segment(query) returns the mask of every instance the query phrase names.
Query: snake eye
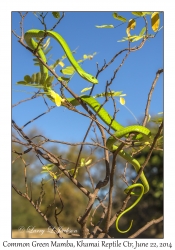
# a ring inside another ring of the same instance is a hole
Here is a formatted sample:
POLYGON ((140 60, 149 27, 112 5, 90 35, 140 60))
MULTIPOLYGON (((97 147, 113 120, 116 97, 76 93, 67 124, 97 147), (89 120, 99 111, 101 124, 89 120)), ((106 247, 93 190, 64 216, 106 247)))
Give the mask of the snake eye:
POLYGON ((93 79, 94 79, 93 75, 92 78, 93 79))

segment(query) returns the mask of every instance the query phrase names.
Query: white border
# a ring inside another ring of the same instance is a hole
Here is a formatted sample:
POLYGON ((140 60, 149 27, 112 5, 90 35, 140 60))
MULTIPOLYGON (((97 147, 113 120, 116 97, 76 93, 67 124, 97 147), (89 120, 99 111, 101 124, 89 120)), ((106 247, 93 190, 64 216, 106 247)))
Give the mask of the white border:
MULTIPOLYGON (((11 84, 10 86, 11 80, 10 74, 11 70, 10 64, 11 60, 11 11, 28 10, 52 10, 58 8, 58 10, 71 11, 115 11, 148 10, 146 11, 157 10, 164 11, 165 24, 164 31, 164 37, 165 73, 164 91, 165 97, 164 101, 165 123, 165 156, 164 161, 165 183, 164 208, 165 212, 164 231, 164 239, 160 240, 151 240, 147 239, 143 240, 139 240, 139 242, 171 242, 175 248, 174 225, 174 188, 173 190, 175 172, 174 155, 174 146, 173 133, 175 121, 174 108, 174 88, 175 84, 174 75, 175 66, 174 57, 175 46, 174 33, 174 14, 175 4, 171 1, 154 1, 150 0, 144 1, 134 1, 126 0, 122 2, 116 1, 95 1, 90 0, 86 1, 80 0, 76 1, 68 0, 61 1, 49 0, 49 2, 37 1, 26 1, 22 0, 14 1, 6 1, 1 2, 0 28, 1 32, 0 45, 1 64, 0 69, 1 74, 0 109, 1 118, 0 121, 1 126, 0 130, 1 146, 0 144, 1 160, 1 171, 0 175, 1 195, 1 204, 0 208, 1 220, 0 232, 1 238, 1 242, 7 240, 10 242, 30 242, 35 240, 18 240, 11 239, 11 206, 10 202, 11 192, 11 161, 10 157, 11 139, 11 84)), ((51 240, 43 239, 36 242, 48 242, 51 240)), ((118 241, 123 242, 123 240, 118 241)))

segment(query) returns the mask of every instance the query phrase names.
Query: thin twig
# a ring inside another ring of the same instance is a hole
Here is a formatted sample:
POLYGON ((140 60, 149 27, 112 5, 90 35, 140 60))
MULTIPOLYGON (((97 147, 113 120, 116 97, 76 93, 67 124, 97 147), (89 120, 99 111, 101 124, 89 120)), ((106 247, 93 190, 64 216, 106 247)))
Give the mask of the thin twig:
POLYGON ((105 69, 112 63, 113 63, 116 58, 121 54, 126 51, 133 52, 134 52, 142 48, 148 38, 149 37, 145 37, 142 41, 139 46, 136 46, 132 48, 128 47, 130 48, 126 48, 122 50, 113 56, 113 58, 107 63, 105 62, 103 66, 102 66, 100 70, 99 68, 96 76, 98 77, 99 73, 100 73, 105 69))
POLYGON ((21 33, 21 37, 22 41, 24 38, 24 34, 23 25, 24 19, 28 13, 27 11, 23 16, 21 12, 19 12, 19 13, 21 17, 20 25, 21 33))
POLYGON ((144 226, 141 228, 136 232, 127 238, 135 238, 150 227, 151 226, 155 224, 160 223, 162 220, 163 222, 163 216, 159 217, 161 218, 155 219, 154 219, 149 222, 144 226))
POLYGON ((109 229, 111 224, 110 223, 111 216, 112 204, 112 193, 114 185, 114 179, 113 181, 115 171, 116 163, 116 159, 118 154, 122 149, 124 147, 124 143, 121 143, 119 147, 117 149, 113 154, 112 162, 112 166, 110 174, 110 181, 109 194, 109 198, 108 207, 106 223, 105 227, 104 232, 107 233, 109 229))
POLYGON ((56 23, 50 30, 51 31, 55 29, 56 27, 61 21, 64 17, 65 16, 65 12, 63 12, 61 17, 56 23))
MULTIPOLYGON (((106 175, 104 180, 98 182, 94 191, 94 193, 89 196, 89 201, 84 214, 83 216, 79 217, 77 221, 78 221, 81 226, 81 236, 84 238, 86 238, 88 234, 87 226, 86 223, 91 211, 92 207, 97 196, 98 192, 102 187, 106 186, 109 180, 110 171, 109 164, 109 154, 107 149, 104 149, 105 161, 106 171, 106 175)), ((101 126, 99 126, 97 125, 101 133, 103 141, 103 144, 106 145, 106 137, 104 131, 101 126)))
POLYGON ((140 177, 141 174, 148 163, 149 160, 151 156, 154 149, 156 143, 159 137, 162 132, 163 126, 163 122, 162 122, 159 128, 157 133, 154 138, 153 142, 150 149, 145 161, 142 166, 138 172, 138 174, 134 181, 132 182, 135 183, 136 183, 140 177))
POLYGON ((31 97, 23 100, 22 100, 17 103, 13 105, 12 104, 12 108, 24 102, 29 101, 40 96, 41 95, 37 95, 39 91, 36 93, 31 97))
POLYGON ((50 112, 52 109, 58 107, 56 106, 51 106, 49 109, 36 117, 29 121, 20 128, 22 129, 28 125, 29 124, 36 120, 42 116, 50 112))
POLYGON ((20 192, 13 183, 12 185, 13 189, 21 196, 28 200, 39 214, 41 215, 39 216, 42 216, 47 223, 52 229, 56 234, 58 237, 58 238, 62 238, 60 235, 60 233, 58 231, 51 223, 48 219, 46 215, 42 213, 42 212, 38 207, 29 196, 25 193, 20 192))
POLYGON ((163 71, 163 69, 159 69, 156 73, 156 76, 152 84, 149 94, 148 93, 148 98, 145 110, 145 114, 142 125, 145 126, 146 126, 149 116, 149 110, 151 99, 155 86, 160 75, 163 71))

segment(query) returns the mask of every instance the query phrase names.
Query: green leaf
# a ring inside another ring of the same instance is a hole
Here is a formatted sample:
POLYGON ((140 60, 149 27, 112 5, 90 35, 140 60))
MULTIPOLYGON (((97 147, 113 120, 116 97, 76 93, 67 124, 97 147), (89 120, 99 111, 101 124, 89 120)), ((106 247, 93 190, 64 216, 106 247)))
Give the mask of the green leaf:
POLYGON ((146 27, 143 27, 139 35, 139 36, 143 36, 146 31, 146 27))
POLYGON ((151 118, 151 115, 149 113, 147 122, 149 122, 151 118))
POLYGON ((125 99, 122 97, 120 97, 120 103, 121 105, 125 105, 125 99))
POLYGON ((36 58, 33 58, 33 61, 39 62, 40 61, 36 58))
POLYGON ((97 25, 94 27, 99 28, 114 28, 114 25, 103 25, 99 26, 97 25))
POLYGON ((88 159, 90 160, 86 161, 85 158, 81 158, 80 165, 82 167, 86 166, 90 164, 91 164, 92 160, 93 159, 88 159))
POLYGON ((41 72, 37 72, 39 73, 36 73, 36 79, 35 81, 38 85, 40 83, 41 77, 41 72))
POLYGON ((60 106, 62 101, 64 100, 56 93, 55 98, 55 104, 58 106, 60 106))
POLYGON ((35 83, 36 79, 36 74, 33 74, 31 78, 31 83, 35 83))
POLYGON ((163 119, 163 117, 157 117, 152 119, 151 120, 151 121, 157 124, 162 123, 163 119))
POLYGON ((52 48, 52 46, 48 48, 44 51, 44 54, 47 55, 52 48))
MULTIPOLYGON (((123 91, 118 91, 116 92, 115 92, 111 95, 114 96, 121 96, 121 95, 123 91)), ((127 94, 122 94, 125 95, 127 94)))
POLYGON ((132 42, 138 41, 139 40, 143 38, 143 36, 136 36, 133 40, 132 38, 132 42))
POLYGON ((89 87, 87 88, 83 88, 85 89, 81 90, 81 93, 85 92, 91 89, 93 87, 89 87))
POLYGON ((81 59, 76 62, 80 64, 80 63, 84 61, 81 59))
POLYGON ((113 91, 109 92, 104 92, 100 94, 98 94, 95 96, 94 97, 94 98, 101 97, 110 96, 108 97, 115 96, 126 96, 126 94, 122 94, 123 91, 119 91, 115 92, 116 91, 113 91))
POLYGON ((150 142, 144 142, 144 145, 150 145, 150 142))
POLYGON ((164 117, 162 116, 163 114, 163 112, 159 112, 157 117, 156 115, 155 117, 151 119, 151 121, 157 124, 161 123, 163 121, 164 117))
MULTIPOLYGON (((93 59, 93 57, 98 53, 96 52, 95 52, 91 55, 85 55, 87 54, 83 55, 83 58, 84 60, 89 59, 89 60, 93 59)), ((79 61, 78 60, 78 62, 79 62, 79 61)))
POLYGON ((126 39, 119 40, 116 42, 124 42, 130 39, 126 38, 128 39, 124 38, 126 39))
POLYGON ((60 63, 60 59, 59 59, 55 61, 55 63, 49 66, 51 69, 55 69, 60 63))
POLYGON ((28 86, 37 88, 42 89, 44 89, 44 86, 39 84, 31 84, 33 85, 28 85, 28 86))
POLYGON ((49 90, 46 94, 48 98, 52 101, 59 107, 61 104, 61 103, 63 100, 60 95, 59 95, 53 90, 49 90))
POLYGON ((52 58, 52 54, 50 54, 47 58, 47 62, 52 58))
POLYGON ((30 87, 41 88, 43 89, 43 86, 38 84, 28 84, 28 83, 24 81, 20 81, 15 84, 18 84, 28 86, 30 87))
POLYGON ((121 16, 116 13, 114 13, 112 14, 114 18, 123 22, 126 22, 127 20, 127 19, 121 16))
POLYGON ((153 12, 141 12, 145 15, 152 15, 153 12))
POLYGON ((69 66, 59 71, 65 75, 73 75, 74 71, 75 73, 75 68, 74 70, 73 66, 69 66))
POLYGON ((49 164, 42 166, 42 169, 46 170, 50 170, 53 169, 54 165, 52 164, 49 164))
POLYGON ((27 76, 24 76, 24 80, 28 83, 32 82, 31 81, 31 77, 29 75, 25 75, 27 76))
POLYGON ((81 158, 80 166, 83 167, 85 166, 85 158, 81 158))
MULTIPOLYGON (((46 81, 47 73, 43 73, 41 76, 40 82, 38 82, 42 85, 44 85, 45 79, 46 81)), ((39 73, 40 73, 40 72, 39 71, 39 73)))
POLYGON ((71 79, 66 77, 61 76, 63 77, 58 77, 58 80, 67 82, 71 79))
POLYGON ((57 177, 54 172, 51 171, 54 166, 53 164, 47 164, 49 165, 45 165, 41 168, 44 169, 40 172, 43 173, 48 173, 52 178, 57 179, 57 177))
POLYGON ((151 16, 151 20, 152 30, 155 32, 157 32, 159 28, 160 23, 159 12, 154 12, 151 16))
POLYGON ((130 19, 128 23, 127 30, 126 28, 126 32, 129 38, 130 35, 130 30, 135 28, 136 26, 136 21, 134 19, 130 19))
POLYGON ((139 16, 144 16, 145 15, 144 12, 130 12, 134 15, 137 16, 141 17, 139 16))
POLYGON ((44 84, 46 87, 51 87, 53 81, 55 77, 53 76, 49 76, 46 80, 44 84))
POLYGON ((60 60, 59 64, 62 68, 63 67, 66 65, 61 61, 60 60))
POLYGON ((131 40, 139 36, 135 35, 131 35, 133 36, 129 36, 128 39, 131 40))
MULTIPOLYGON (((74 54, 75 54, 78 48, 76 48, 76 49, 71 51, 73 55, 74 54)), ((64 59, 67 58, 67 55, 65 54, 60 58, 64 59)))
POLYGON ((60 58, 64 59, 67 58, 67 55, 65 54, 60 58))
POLYGON ((56 19, 60 18, 60 16, 59 12, 52 12, 52 14, 56 19))
POLYGON ((89 165, 90 163, 91 165, 92 159, 89 159, 89 160, 85 162, 85 166, 89 165))
POLYGON ((44 45, 43 43, 43 48, 45 51, 48 47, 50 43, 50 38, 48 38, 45 43, 44 45))
POLYGON ((23 81, 19 81, 15 84, 27 85, 27 82, 23 81))

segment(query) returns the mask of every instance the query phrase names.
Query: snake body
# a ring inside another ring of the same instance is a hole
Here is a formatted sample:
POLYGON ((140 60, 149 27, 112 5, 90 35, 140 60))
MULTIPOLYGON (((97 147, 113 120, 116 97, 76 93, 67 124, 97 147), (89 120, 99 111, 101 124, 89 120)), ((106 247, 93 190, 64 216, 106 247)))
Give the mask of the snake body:
MULTIPOLYGON (((150 130, 142 126, 137 125, 127 126, 129 127, 124 127, 112 118, 108 113, 101 105, 97 100, 89 96, 85 95, 80 97, 98 116, 102 121, 115 131, 114 135, 118 138, 128 137, 130 133, 136 133, 135 140, 144 140, 145 137, 150 137, 151 135, 150 130)), ((41 30, 32 29, 27 31, 24 36, 24 38, 27 44, 31 49, 36 50, 38 43, 32 38, 42 38, 47 35, 55 39, 61 46, 65 52, 67 57, 71 64, 80 76, 84 79, 94 84, 98 83, 97 79, 91 75, 85 72, 75 60, 69 47, 65 40, 58 33, 53 31, 49 31, 45 32, 41 30)), ((126 194, 136 187, 140 187, 141 191, 140 193, 136 193, 131 191, 131 195, 139 196, 134 203, 130 207, 125 210, 117 217, 116 224, 116 229, 121 233, 125 233, 129 231, 132 225, 132 221, 129 228, 125 231, 121 231, 118 227, 119 220, 123 215, 134 207, 140 200, 144 193, 147 193, 149 190, 149 185, 145 176, 142 171, 140 178, 143 184, 137 183, 132 185, 125 189, 124 191, 126 194)), ((123 150, 119 150, 119 155, 131 164, 135 169, 138 173, 141 168, 139 162, 130 155, 123 150)), ((119 148, 115 145, 116 139, 112 136, 110 136, 106 143, 106 147, 112 152, 119 148)), ((46 81, 48 75, 48 70, 44 65, 40 65, 41 74, 44 75, 46 81)), ((38 48, 38 53, 42 60, 46 63, 46 58, 44 53, 41 48, 38 48)), ((77 106, 80 103, 74 98, 67 98, 67 101, 71 103, 73 106, 77 106)), ((64 105, 64 103, 61 104, 64 105)))
MULTIPOLYGON (((103 108, 100 109, 101 105, 97 100, 92 97, 90 97, 85 95, 80 98, 91 108, 92 108, 102 121, 112 128, 112 129, 117 132, 114 133, 115 137, 119 138, 126 137, 130 134, 129 133, 133 132, 140 133, 136 136, 136 140, 142 138, 142 135, 148 137, 151 135, 150 130, 145 127, 137 125, 127 126, 129 127, 124 127, 110 116, 107 111, 103 108)), ((119 150, 119 155, 133 165, 137 173, 140 169, 140 165, 139 162, 123 150, 121 150, 120 152, 119 150)), ((113 144, 117 141, 116 140, 113 136, 109 137, 106 143, 107 148, 111 151, 115 151, 118 147, 113 144)), ((144 186, 144 193, 147 193, 149 190, 149 185, 145 176, 143 172, 142 173, 140 177, 140 178, 144 186)), ((79 102, 74 98, 67 98, 68 101, 74 106, 80 105, 79 104, 79 102)), ((131 194, 135 195, 139 195, 133 192, 131 194)))
MULTIPOLYGON (((68 45, 61 35, 60 36, 57 32, 51 31, 47 31, 47 33, 41 30, 31 29, 33 30, 29 30, 25 33, 24 38, 27 44, 30 48, 35 49, 37 48, 37 44, 34 40, 33 38, 43 38, 46 33, 48 37, 49 36, 53 38, 60 44, 64 51, 67 57, 71 64, 79 75, 86 80, 94 84, 98 84, 98 80, 93 76, 84 71, 77 62, 73 56, 71 51, 68 45)), ((40 50, 39 48, 38 53, 42 59, 44 59, 45 64, 46 62, 46 58, 41 48, 40 50)), ((48 71, 46 67, 41 66, 41 73, 45 73, 47 79, 48 75, 48 71)))

